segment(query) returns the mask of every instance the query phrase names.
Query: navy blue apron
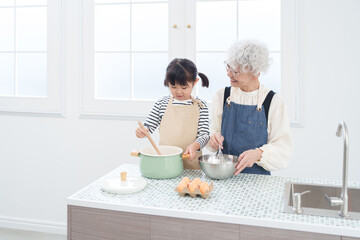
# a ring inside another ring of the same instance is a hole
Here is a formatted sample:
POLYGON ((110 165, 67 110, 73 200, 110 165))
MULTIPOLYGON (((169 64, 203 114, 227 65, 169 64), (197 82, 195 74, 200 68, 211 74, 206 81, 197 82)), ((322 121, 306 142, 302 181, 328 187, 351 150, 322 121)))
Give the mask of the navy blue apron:
MULTIPOLYGON (((268 112, 272 98, 275 93, 272 91, 269 92, 264 101, 260 110, 257 109, 257 105, 245 105, 233 103, 230 98, 230 104, 228 104, 226 100, 230 94, 230 87, 226 87, 224 95, 224 104, 222 118, 221 133, 224 138, 222 153, 231 155, 238 156, 245 151, 251 149, 255 149, 260 147, 267 143, 268 136, 267 129, 267 118, 268 112)), ((241 172, 244 173, 270 175, 270 171, 265 170, 264 168, 255 163, 254 163, 252 167, 247 167, 241 172)))

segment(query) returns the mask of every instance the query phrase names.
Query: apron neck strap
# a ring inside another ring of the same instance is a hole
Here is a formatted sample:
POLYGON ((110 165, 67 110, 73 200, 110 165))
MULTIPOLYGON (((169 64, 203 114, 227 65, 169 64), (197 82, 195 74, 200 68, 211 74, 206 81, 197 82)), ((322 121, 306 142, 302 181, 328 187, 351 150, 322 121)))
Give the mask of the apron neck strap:
MULTIPOLYGON (((205 107, 204 106, 203 103, 199 100, 194 98, 194 97, 191 96, 191 98, 193 102, 193 104, 198 104, 198 105, 201 109, 205 107)), ((173 95, 171 94, 169 99, 169 103, 171 104, 173 103, 173 99, 174 99, 173 95)))
POLYGON ((197 103, 198 105, 201 109, 205 107, 204 106, 203 104, 200 100, 193 98, 191 95, 191 98, 193 102, 193 103, 197 103))
POLYGON ((261 85, 260 83, 257 95, 257 110, 260 111, 262 110, 262 102, 260 102, 260 97, 261 85))

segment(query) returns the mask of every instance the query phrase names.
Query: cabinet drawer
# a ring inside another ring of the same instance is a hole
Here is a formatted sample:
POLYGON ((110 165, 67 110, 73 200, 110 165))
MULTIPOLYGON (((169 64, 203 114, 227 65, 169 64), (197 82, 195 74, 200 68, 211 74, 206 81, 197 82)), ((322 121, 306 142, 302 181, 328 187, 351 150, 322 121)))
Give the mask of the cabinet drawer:
POLYGON ((303 239, 310 240, 341 240, 340 236, 329 235, 325 234, 314 233, 298 231, 269 228, 252 226, 240 225, 240 240, 256 240, 260 239, 275 240, 305 240, 303 239))
POLYGON ((122 239, 145 240, 150 240, 150 218, 148 215, 128 213, 124 212, 99 209, 73 206, 68 206, 68 240, 107 240, 122 239))
POLYGON ((239 240, 239 225, 233 224, 221 223, 186 219, 166 217, 155 216, 151 216, 151 239, 162 240, 166 240, 170 239, 175 240, 208 240, 212 239, 231 240, 239 240))

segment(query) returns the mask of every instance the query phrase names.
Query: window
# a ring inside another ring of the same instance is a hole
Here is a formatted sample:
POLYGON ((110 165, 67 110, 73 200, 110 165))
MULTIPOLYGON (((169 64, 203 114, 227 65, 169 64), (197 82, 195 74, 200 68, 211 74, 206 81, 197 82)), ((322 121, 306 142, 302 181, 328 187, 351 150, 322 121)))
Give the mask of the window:
POLYGON ((160 95, 165 93, 162 88, 153 88, 155 79, 161 79, 168 60, 168 6, 167 2, 152 2, 140 3, 136 2, 128 3, 110 4, 95 0, 94 25, 94 44, 95 54, 94 58, 95 62, 94 66, 95 76, 95 99, 155 99, 160 95), (152 88, 152 91, 147 90, 152 88))
POLYGON ((144 116, 144 109, 150 109, 154 100, 160 96, 167 94, 167 89, 162 86, 163 78, 169 57, 168 14, 168 1, 154 1, 84 0, 84 31, 83 35, 84 59, 84 69, 83 84, 84 88, 83 103, 83 114, 94 114, 132 116, 144 116))
POLYGON ((0 111, 5 112, 22 112, 58 114, 62 112, 61 96, 62 89, 60 84, 61 80, 61 23, 60 14, 61 8, 60 1, 52 0, 7 0, 0 2, 0 111))
POLYGON ((280 92, 280 76, 281 66, 280 62, 281 48, 281 0, 259 0, 255 1, 196 1, 196 60, 199 71, 203 71, 211 80, 209 89, 199 88, 199 96, 209 100, 218 89, 230 84, 223 65, 223 61, 226 60, 226 51, 235 39, 243 39, 254 38, 259 39, 268 45, 273 62, 268 73, 260 77, 261 83, 272 89, 276 92, 280 92))
MULTIPOLYGON (((196 94, 210 102, 215 91, 227 85, 228 81, 223 65, 226 51, 232 42, 237 39, 252 38, 258 38, 268 44, 273 62, 268 73, 261 78, 261 82, 270 88, 283 95, 290 109, 297 108, 297 59, 296 0, 188 0, 151 1, 131 0, 84 0, 83 11, 84 32, 83 36, 84 66, 82 115, 101 115, 137 118, 146 116, 155 100, 168 93, 168 89, 163 86, 163 81, 167 64, 175 57, 186 57, 196 62, 199 71, 205 73, 210 79, 210 89, 200 88, 196 89, 196 94), (293 64, 291 68, 286 65, 293 64)), ((292 122, 298 121, 297 110, 291 113, 292 122)))

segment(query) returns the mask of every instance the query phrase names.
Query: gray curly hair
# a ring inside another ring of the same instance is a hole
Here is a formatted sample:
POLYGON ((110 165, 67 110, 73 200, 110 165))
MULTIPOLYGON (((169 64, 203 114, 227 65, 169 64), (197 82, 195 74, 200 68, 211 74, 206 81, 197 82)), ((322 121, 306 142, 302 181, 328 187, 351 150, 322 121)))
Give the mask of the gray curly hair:
POLYGON ((245 73, 249 72, 255 75, 267 72, 268 68, 271 63, 271 59, 269 57, 269 50, 265 44, 257 40, 247 39, 249 40, 235 41, 227 52, 229 66, 233 69, 240 67, 240 72, 245 73))

